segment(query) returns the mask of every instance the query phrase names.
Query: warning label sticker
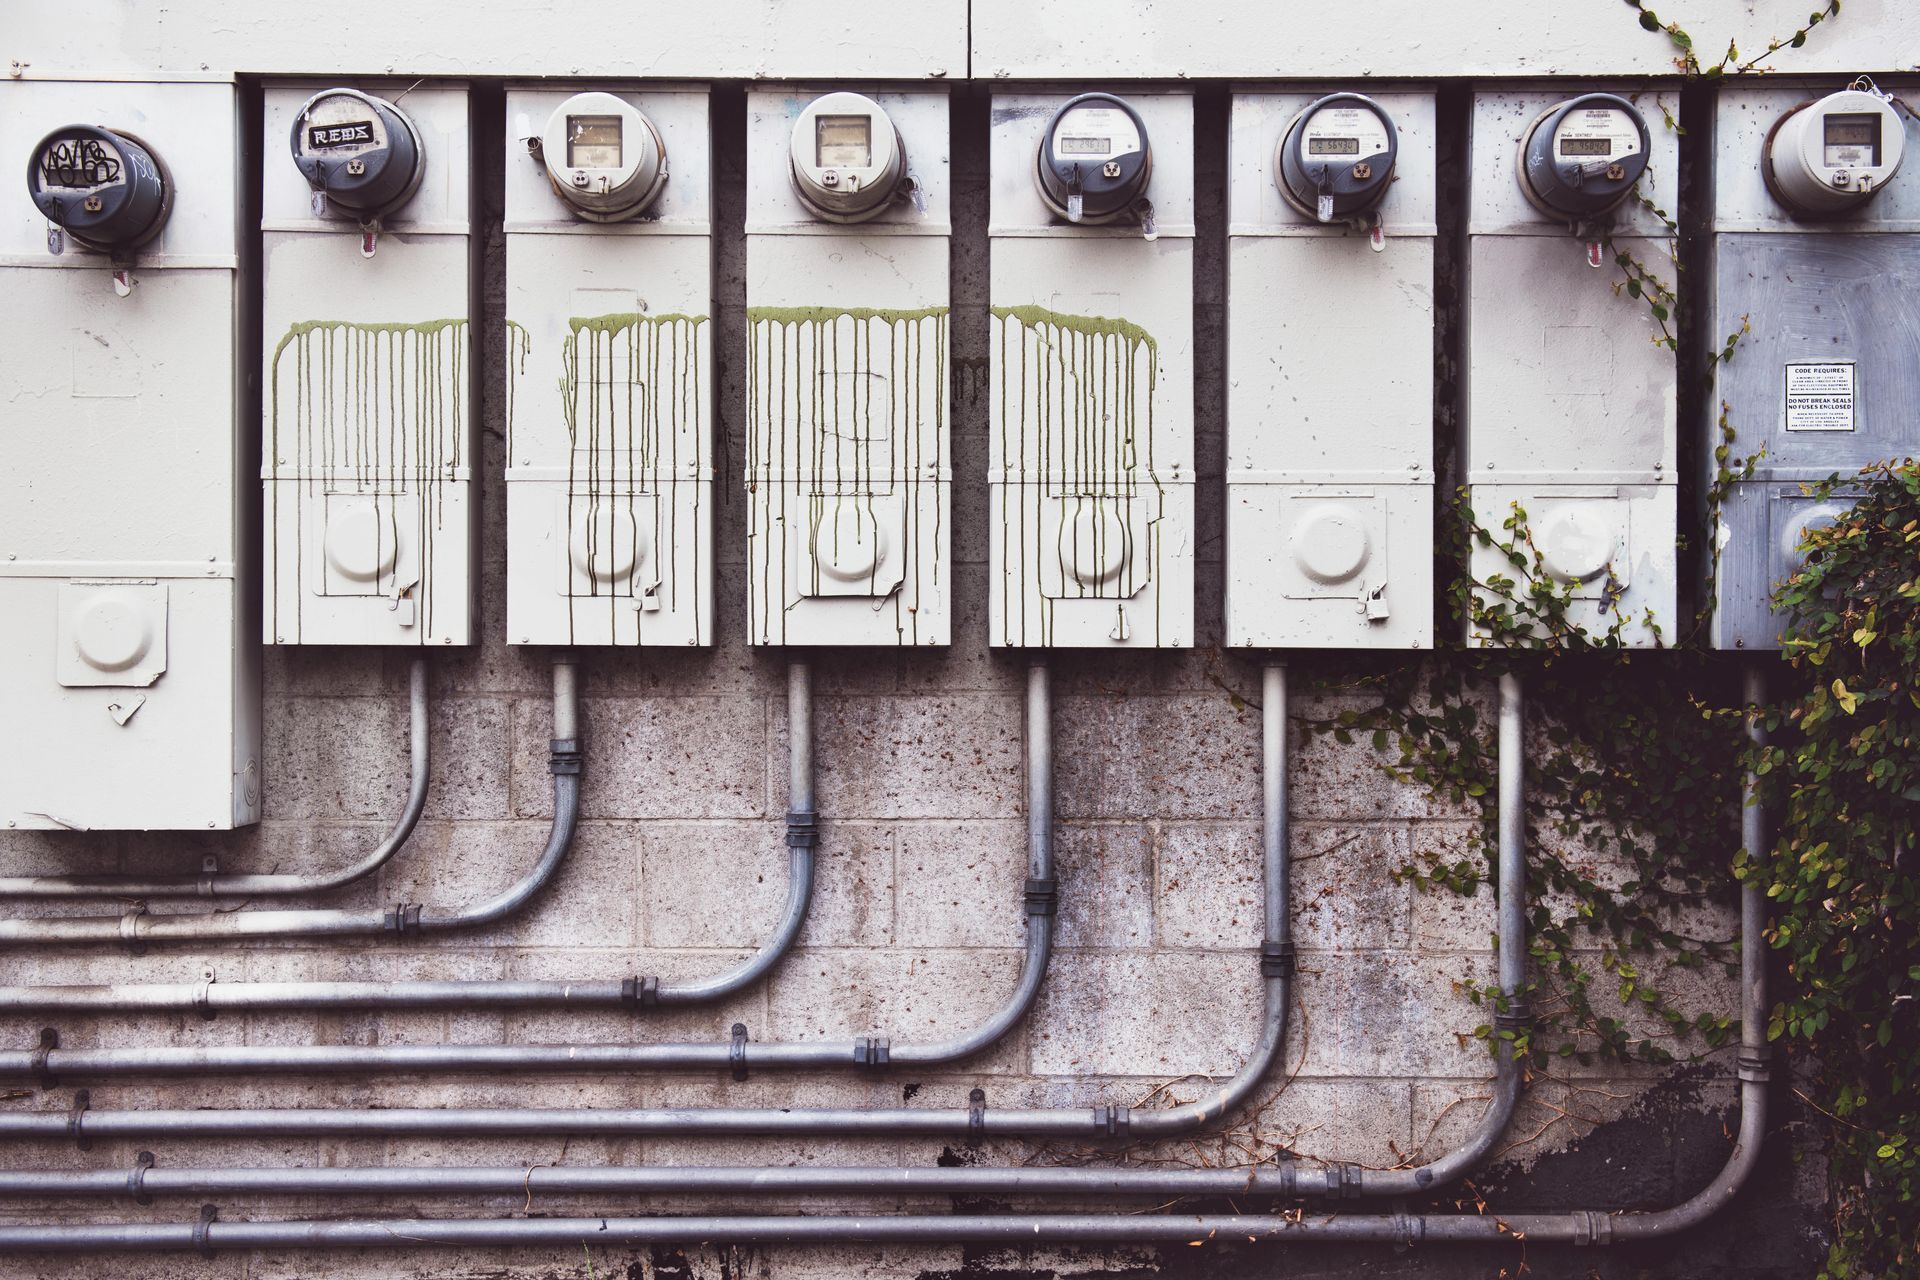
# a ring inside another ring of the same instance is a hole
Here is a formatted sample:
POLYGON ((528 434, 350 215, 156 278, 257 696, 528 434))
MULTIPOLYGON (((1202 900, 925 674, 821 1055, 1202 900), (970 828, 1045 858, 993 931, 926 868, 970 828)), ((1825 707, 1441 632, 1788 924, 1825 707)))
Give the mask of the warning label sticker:
POLYGON ((1785 429, 1789 431, 1832 432, 1850 432, 1856 429, 1856 394, 1855 363, 1849 362, 1791 363, 1785 364, 1785 429))

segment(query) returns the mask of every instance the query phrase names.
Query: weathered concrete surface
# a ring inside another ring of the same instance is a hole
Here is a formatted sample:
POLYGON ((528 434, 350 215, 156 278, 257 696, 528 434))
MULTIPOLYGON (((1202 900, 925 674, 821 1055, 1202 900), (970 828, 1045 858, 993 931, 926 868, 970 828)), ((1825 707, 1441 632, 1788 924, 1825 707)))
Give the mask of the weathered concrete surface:
MULTIPOLYGON (((1061 655, 1057 661, 1059 951, 1034 1016, 991 1052, 960 1066, 862 1079, 833 1075, 512 1078, 141 1081, 94 1087, 95 1107, 246 1105, 961 1105, 977 1083, 1002 1107, 1195 1097, 1194 1073, 1230 1073, 1256 1035, 1260 896, 1258 662, 1219 650, 1224 92, 1202 88, 1197 292, 1201 648, 1189 654, 1061 655)), ((567 1042, 723 1037, 737 1019, 758 1037, 937 1036, 959 1031, 997 1006, 1016 981, 1023 935, 1022 661, 985 649, 985 103, 971 90, 955 105, 955 644, 949 652, 815 654, 822 856, 815 905, 796 952, 768 982, 712 1008, 629 1014, 498 1013, 59 1020, 68 1044, 567 1042)), ((588 777, 581 839, 555 884, 519 917, 481 932, 414 942, 156 949, 136 959, 115 948, 5 954, 8 982, 273 978, 696 976, 730 968, 771 929, 786 895, 784 657, 743 647, 744 501, 726 484, 717 510, 719 646, 710 652, 586 652, 588 777)), ((1465 1036, 1486 1017, 1455 984, 1491 975, 1492 895, 1423 894, 1392 874, 1413 859, 1465 850, 1473 815, 1384 779, 1368 746, 1295 735, 1294 907, 1301 970, 1285 1067, 1264 1084, 1257 1110, 1220 1133, 1127 1157, 1215 1163, 1277 1153, 1387 1167, 1447 1150, 1485 1106, 1490 1062, 1465 1036)), ((443 1252, 162 1259, 0 1259, 0 1276, 590 1278, 665 1280, 1111 1276, 1489 1276, 1524 1262, 1539 1276, 1781 1277, 1805 1275, 1818 1193, 1779 1140, 1761 1184, 1730 1216, 1689 1239, 1634 1252, 1259 1249, 1237 1245, 1111 1250, 837 1249, 443 1252)), ((267 655, 268 820, 229 838, 0 836, 9 868, 195 870, 208 851, 234 870, 336 866, 378 836, 404 794, 406 655, 281 649, 267 655)), ((488 382, 481 645, 434 656, 436 779, 418 836, 378 877, 335 898, 356 905, 469 902, 509 882, 538 854, 548 815, 546 655, 504 645, 500 405, 488 382)), ((1730 1064, 1723 1054, 1686 1076, 1577 1066, 1536 1083, 1495 1166, 1473 1183, 1497 1207, 1657 1207, 1701 1187, 1724 1152, 1730 1064)), ((316 1141, 162 1144, 163 1163, 895 1163, 1060 1161, 1094 1153, 1070 1143, 746 1140, 316 1141)), ((730 480, 740 461, 744 98, 735 87, 718 94, 718 407, 730 480)), ((690 1210, 694 1203, 505 1198, 456 1203, 276 1200, 222 1204, 223 1217, 414 1211, 496 1215, 690 1210)), ((138 1144, 18 1145, 0 1163, 128 1168, 138 1144)), ((115 1205, 0 1206, 8 1213, 125 1218, 194 1210, 180 1200, 149 1209, 115 1205)), ((484 343, 499 346, 503 270, 494 179, 484 343)), ((1295 659, 1303 716, 1360 704, 1313 690, 1323 656, 1295 659)), ((24 1087, 4 1107, 65 1108, 72 1089, 24 1087)), ((28 1045, 41 1020, 0 1024, 0 1044, 28 1045)), ((1730 1008, 1732 987, 1715 975, 1697 996, 1730 1008)))

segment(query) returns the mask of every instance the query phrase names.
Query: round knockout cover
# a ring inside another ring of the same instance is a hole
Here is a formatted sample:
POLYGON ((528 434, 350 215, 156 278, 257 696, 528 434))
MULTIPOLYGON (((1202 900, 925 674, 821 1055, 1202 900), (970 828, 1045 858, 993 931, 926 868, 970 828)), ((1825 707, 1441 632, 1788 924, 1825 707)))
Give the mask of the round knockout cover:
POLYGON ((614 94, 592 91, 568 98, 548 119, 541 142, 545 166, 552 187, 577 216, 590 221, 611 222, 635 217, 655 203, 667 180, 665 147, 655 126, 641 111, 614 94))
POLYGON ((410 119, 393 103, 352 89, 333 87, 311 97, 294 116, 290 142, 294 162, 310 185, 333 205, 366 221, 398 211, 419 188, 425 160, 418 133, 410 119))
POLYGON ((1353 93, 1337 93, 1317 100, 1300 113, 1284 133, 1276 155, 1275 176, 1279 191, 1294 208, 1322 223, 1361 216, 1380 202, 1390 186, 1397 155, 1397 131, 1388 113, 1372 99, 1353 93))
POLYGON ((92 125, 68 125, 51 132, 30 154, 27 178, 30 197, 43 215, 85 247, 108 252, 134 249, 157 236, 171 210, 172 192, 168 175, 155 154, 133 136, 92 125))
POLYGON ((797 196, 810 213, 826 221, 851 224, 868 220, 885 211, 907 180, 905 148, 896 127, 878 103, 858 93, 839 91, 818 97, 806 106, 795 123, 790 146, 790 173, 797 196))
POLYGON ((1775 125, 1767 141, 1763 171, 1770 189, 1783 205, 1798 215, 1815 218, 1842 214, 1861 206, 1892 179, 1902 161, 1905 137, 1903 124, 1892 105, 1873 93, 1851 88, 1795 108, 1775 125))
POLYGON ((1542 211, 1556 217, 1579 218, 1605 213, 1621 203, 1645 170, 1649 160, 1650 140, 1645 120, 1633 105, 1617 95, 1597 93, 1580 96, 1552 107, 1533 123, 1520 148, 1520 181, 1528 200, 1542 211))
POLYGON ((1073 223, 1104 224, 1128 214, 1145 192, 1151 177, 1151 151, 1146 128, 1138 112, 1124 100, 1106 93, 1088 93, 1072 98, 1054 114, 1044 134, 1037 158, 1037 175, 1042 199, 1056 215, 1073 223))

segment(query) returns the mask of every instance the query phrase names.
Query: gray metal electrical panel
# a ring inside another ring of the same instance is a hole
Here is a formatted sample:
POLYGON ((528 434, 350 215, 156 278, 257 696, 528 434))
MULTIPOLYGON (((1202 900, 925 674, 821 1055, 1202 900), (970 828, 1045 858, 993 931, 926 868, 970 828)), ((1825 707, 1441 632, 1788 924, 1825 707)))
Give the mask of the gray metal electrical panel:
POLYGON ((1750 477, 1733 482, 1713 533, 1719 553, 1711 642, 1721 649, 1778 649, 1783 619, 1772 611, 1772 589, 1800 566, 1802 531, 1848 507, 1844 494, 1817 500, 1806 486, 1920 450, 1920 178, 1894 175, 1908 124, 1903 115, 1866 94, 1846 94, 1843 84, 1770 81, 1758 86, 1727 86, 1718 102, 1714 144, 1711 341, 1716 348, 1747 326, 1706 402, 1707 466, 1720 436, 1723 402, 1735 458, 1759 455, 1750 477), (1810 114, 1818 127, 1807 145, 1823 182, 1855 190, 1852 206, 1810 210, 1794 201, 1796 173, 1784 172, 1801 148, 1782 122, 1810 114), (1869 130, 1860 154, 1849 151, 1846 129, 1869 130), (1864 173, 1877 184, 1860 190, 1864 173))

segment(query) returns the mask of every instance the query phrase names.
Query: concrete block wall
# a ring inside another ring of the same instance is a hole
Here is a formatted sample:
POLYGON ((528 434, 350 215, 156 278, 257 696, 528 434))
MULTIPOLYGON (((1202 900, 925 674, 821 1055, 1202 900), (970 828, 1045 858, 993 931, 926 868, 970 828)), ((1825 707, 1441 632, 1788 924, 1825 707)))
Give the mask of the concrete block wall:
MULTIPOLYGON (((931 1072, 622 1076, 148 1080, 93 1086, 93 1106, 496 1105, 500 1106, 961 1105, 976 1084, 1003 1106, 1184 1101, 1240 1064, 1258 1030, 1260 906, 1258 658, 1220 650, 1225 89, 1200 91, 1197 292, 1200 646, 1186 653, 1060 654, 1054 660, 1061 944, 1033 1015, 980 1059, 931 1072)), ((63 1044, 562 1042, 723 1038, 737 1020, 757 1039, 951 1035, 998 1008, 1018 976, 1023 934, 1022 659, 986 649, 986 95, 960 85, 954 111, 954 645, 946 651, 813 653, 821 840, 819 891, 798 947, 766 983, 711 1007, 628 1013, 500 1012, 61 1019, 63 1044)), ((521 915, 481 931, 409 941, 13 951, 0 955, 7 982, 304 978, 693 976, 728 969, 772 930, 786 895, 784 654, 744 646, 743 341, 744 90, 716 90, 718 273, 718 645, 710 651, 583 651, 587 768, 580 839, 555 882, 521 915)), ((1280 1152, 1384 1167, 1434 1156, 1462 1137, 1487 1101, 1491 1061, 1467 1034, 1485 1018, 1460 985, 1492 974, 1493 896, 1424 895, 1393 873, 1430 850, 1462 848, 1474 816, 1383 778, 1370 748, 1295 734, 1291 755, 1299 976, 1286 1061, 1251 1114, 1185 1142, 1097 1151, 1092 1144, 852 1139, 202 1142, 156 1145, 162 1163, 1053 1163, 1091 1158, 1198 1165, 1241 1164, 1280 1152)), ((484 179, 486 387, 480 644, 433 655, 434 780, 418 834, 385 869, 329 904, 468 903, 514 880, 539 852, 548 818, 548 656, 504 644, 502 268, 498 168, 484 179)), ((212 852, 224 869, 299 870, 336 865, 379 838, 404 797, 406 654, 277 648, 266 655, 266 820, 231 837, 0 833, 0 857, 11 871, 192 871, 212 852)), ((1252 1248, 1078 1250, 705 1248, 685 1248, 98 1259, 0 1258, 0 1276, 770 1277, 1488 1275, 1524 1253, 1252 1248)), ((1729 1061, 1676 1073, 1572 1066, 1536 1081, 1492 1169, 1439 1203, 1652 1208, 1690 1195, 1725 1157, 1729 1061)), ((1816 1194, 1780 1152, 1747 1202, 1697 1238, 1631 1254, 1530 1254, 1538 1275, 1800 1275, 1816 1194)), ((545 1196, 456 1201, 226 1200, 225 1218, 384 1212, 523 1214, 846 1209, 839 1201, 606 1201, 545 1196)), ((7 1146, 0 1164, 129 1168, 139 1144, 7 1146)), ((0 1203, 4 1217, 192 1217, 193 1203, 0 1203)), ((1354 702, 1313 688, 1321 657, 1296 660, 1297 716, 1326 716, 1354 702)), ((7 1108, 65 1108, 71 1087, 22 1084, 0 1093, 7 1108)), ((28 1046, 43 1019, 0 1021, 0 1045, 28 1046)), ((1713 979, 1700 995, 1732 1008, 1733 984, 1713 979)))

